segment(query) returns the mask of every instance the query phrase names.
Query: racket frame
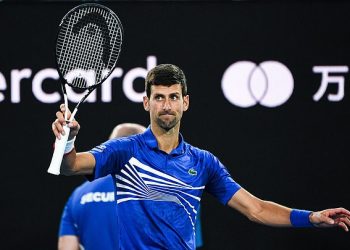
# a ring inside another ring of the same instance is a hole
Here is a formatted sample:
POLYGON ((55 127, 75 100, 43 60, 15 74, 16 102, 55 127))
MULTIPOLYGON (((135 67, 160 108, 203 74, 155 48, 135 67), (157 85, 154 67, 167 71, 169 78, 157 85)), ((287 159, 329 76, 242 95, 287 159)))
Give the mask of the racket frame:
POLYGON ((65 106, 65 110, 64 117, 67 122, 63 127, 65 134, 61 135, 61 139, 56 138, 55 145, 55 149, 51 161, 50 165, 47 172, 54 175, 60 175, 60 168, 62 161, 66 144, 67 144, 68 138, 70 131, 70 127, 68 127, 68 123, 72 122, 76 114, 81 103, 83 103, 92 92, 99 86, 108 78, 115 68, 121 52, 121 47, 123 39, 124 34, 123 27, 118 16, 110 9, 100 4, 92 3, 86 3, 77 6, 73 8, 65 14, 60 23, 56 39, 55 55, 56 61, 56 66, 60 79, 64 102, 65 106), (117 21, 119 28, 116 32, 120 32, 120 48, 115 62, 111 68, 108 73, 105 74, 101 81, 87 88, 78 88, 69 83, 65 78, 61 71, 61 67, 59 66, 57 54, 57 46, 59 35, 65 20, 74 12, 78 9, 85 8, 87 7, 95 7, 103 9, 111 14, 117 21), (68 98, 66 89, 66 85, 76 89, 83 89, 88 90, 80 101, 76 105, 68 120, 68 112, 69 108, 68 103, 68 98))

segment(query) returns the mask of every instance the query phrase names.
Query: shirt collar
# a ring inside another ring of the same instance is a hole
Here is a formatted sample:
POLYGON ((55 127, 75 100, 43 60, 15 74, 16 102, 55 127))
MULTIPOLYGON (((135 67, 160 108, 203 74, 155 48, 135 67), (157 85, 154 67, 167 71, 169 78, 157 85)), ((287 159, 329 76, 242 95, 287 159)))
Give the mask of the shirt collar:
MULTIPOLYGON (((158 143, 150 127, 151 126, 149 126, 144 133, 144 137, 146 145, 152 149, 158 149, 158 143)), ((171 151, 169 155, 180 155, 184 153, 185 151, 185 145, 182 134, 180 132, 179 135, 179 144, 176 148, 171 151)))

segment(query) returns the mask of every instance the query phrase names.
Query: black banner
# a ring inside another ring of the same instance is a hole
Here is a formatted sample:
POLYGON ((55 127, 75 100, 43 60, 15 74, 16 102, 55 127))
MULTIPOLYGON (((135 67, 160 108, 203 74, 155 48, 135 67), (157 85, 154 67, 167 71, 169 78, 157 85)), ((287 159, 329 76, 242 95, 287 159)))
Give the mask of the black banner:
MULTIPOLYGON (((226 165, 235 180, 253 194, 262 199, 270 200, 295 208, 315 210, 341 206, 350 209, 349 170, 349 94, 350 37, 348 32, 350 4, 343 2, 327 3, 321 2, 307 3, 207 2, 119 2, 105 4, 116 12, 124 26, 125 38, 118 66, 109 79, 80 108, 77 117, 82 127, 75 145, 79 151, 87 150, 106 140, 115 125, 122 122, 136 122, 148 126, 149 117, 141 105, 146 71, 159 63, 171 63, 180 66, 187 76, 191 108, 183 115, 182 134, 187 142, 212 152, 226 165)), ((53 136, 51 132, 51 124, 62 100, 54 53, 58 25, 62 16, 77 4, 63 3, 0 4, 0 98, 1 130, 2 208, 3 214, 1 234, 3 249, 56 249, 58 225, 63 207, 72 190, 83 181, 83 177, 52 176, 46 173, 52 154, 53 136)), ((212 197, 205 195, 202 200, 202 218, 204 249, 348 249, 349 237, 339 229, 308 229, 272 228, 252 223, 237 212, 221 205, 212 197)), ((70 92, 71 106, 79 99, 79 93, 70 92)))

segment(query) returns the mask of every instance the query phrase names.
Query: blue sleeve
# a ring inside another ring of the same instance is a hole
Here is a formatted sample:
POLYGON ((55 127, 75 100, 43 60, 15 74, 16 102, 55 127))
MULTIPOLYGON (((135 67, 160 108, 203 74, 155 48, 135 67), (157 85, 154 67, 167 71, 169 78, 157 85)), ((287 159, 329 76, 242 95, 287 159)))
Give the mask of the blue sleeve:
POLYGON ((60 236, 69 235, 74 235, 78 236, 77 228, 73 225, 77 224, 74 221, 74 219, 72 213, 72 205, 73 195, 71 195, 64 208, 61 219, 60 223, 59 232, 59 238, 60 236))
POLYGON ((107 175, 112 174, 118 173, 121 168, 130 158, 132 154, 133 150, 133 140, 125 138, 121 138, 117 139, 113 139, 106 142, 96 147, 89 151, 94 157, 96 162, 93 179, 96 179, 107 175))
POLYGON ((206 191, 207 191, 219 200, 222 204, 226 205, 227 203, 232 197, 241 187, 241 186, 232 179, 225 166, 212 154, 208 153, 209 157, 207 158, 208 162, 208 168, 209 172, 208 174, 209 178, 208 182, 206 186, 206 191))

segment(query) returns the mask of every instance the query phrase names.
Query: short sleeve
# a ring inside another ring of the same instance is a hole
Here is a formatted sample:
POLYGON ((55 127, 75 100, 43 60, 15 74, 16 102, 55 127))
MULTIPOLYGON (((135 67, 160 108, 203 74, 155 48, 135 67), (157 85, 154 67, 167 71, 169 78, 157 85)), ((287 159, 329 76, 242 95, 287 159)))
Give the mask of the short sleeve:
POLYGON ((212 154, 208 153, 207 163, 208 171, 209 171, 208 176, 208 182, 206 186, 206 191, 207 191, 219 200, 222 204, 226 205, 232 197, 241 187, 239 184, 234 181, 224 165, 212 154))
POLYGON ((90 150, 89 152, 92 153, 95 159, 96 163, 94 171, 94 175, 92 179, 95 179, 106 176, 110 174, 114 174, 117 173, 130 157, 133 151, 133 141, 129 139, 125 138, 119 138, 117 139, 113 139, 106 142, 90 150))
POLYGON ((64 208, 61 218, 59 230, 59 237, 66 235, 74 235, 78 236, 77 228, 76 228, 74 220, 72 213, 72 203, 73 197, 71 196, 67 202, 64 208))

